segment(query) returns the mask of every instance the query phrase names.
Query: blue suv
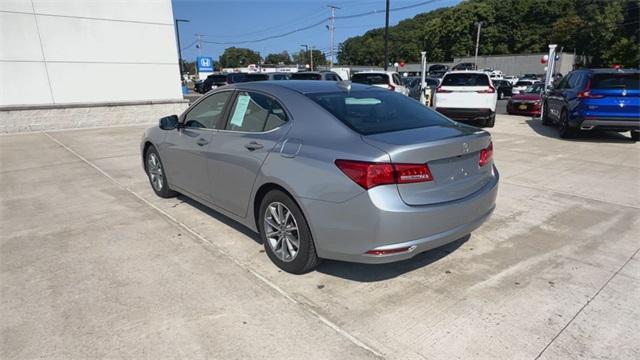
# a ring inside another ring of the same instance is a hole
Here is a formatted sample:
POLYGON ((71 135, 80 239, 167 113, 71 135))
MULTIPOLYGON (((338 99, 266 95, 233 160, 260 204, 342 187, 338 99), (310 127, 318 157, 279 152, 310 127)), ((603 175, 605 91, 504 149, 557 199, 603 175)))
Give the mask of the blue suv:
POLYGON ((545 95, 542 116, 543 125, 558 125, 560 138, 569 138, 581 130, 611 130, 621 132, 630 131, 632 140, 638 141, 640 136, 640 70, 616 69, 579 69, 571 72, 565 77, 545 95))

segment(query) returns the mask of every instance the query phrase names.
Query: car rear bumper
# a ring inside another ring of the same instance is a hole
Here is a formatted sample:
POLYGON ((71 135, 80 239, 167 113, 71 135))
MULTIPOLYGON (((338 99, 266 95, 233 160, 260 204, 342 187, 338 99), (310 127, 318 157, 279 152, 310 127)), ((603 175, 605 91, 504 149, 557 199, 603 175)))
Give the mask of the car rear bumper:
POLYGON ((490 118, 493 114, 493 110, 486 108, 452 108, 436 107, 436 111, 454 120, 482 120, 490 118))
POLYGON ((476 192, 465 198, 440 204, 417 206, 406 205, 400 197, 395 185, 379 186, 364 192, 349 200, 342 203, 333 203, 320 200, 300 199, 301 204, 308 218, 319 257, 323 258, 363 263, 386 263, 408 259, 422 252, 441 246, 459 239, 469 234, 489 218, 495 207, 499 176, 494 166, 492 181, 476 192), (408 250, 392 254, 376 255, 366 254, 372 250, 385 250, 404 248, 408 250))
POLYGON ((509 114, 518 115, 534 116, 539 117, 541 114, 541 107, 539 104, 525 103, 520 103, 514 102, 516 103, 507 103, 507 111, 509 114), (527 109, 520 109, 520 105, 526 105, 527 109))
POLYGON ((640 130, 640 118, 586 118, 577 126, 582 130, 593 130, 595 129, 602 130, 627 131, 632 130, 640 130))

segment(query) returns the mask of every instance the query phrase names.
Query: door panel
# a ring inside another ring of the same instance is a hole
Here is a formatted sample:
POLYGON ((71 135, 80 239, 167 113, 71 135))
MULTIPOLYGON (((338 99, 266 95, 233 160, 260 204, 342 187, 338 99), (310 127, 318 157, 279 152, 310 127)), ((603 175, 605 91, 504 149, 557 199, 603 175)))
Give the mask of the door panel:
POLYGON ((166 151, 162 159, 164 163, 168 178, 171 184, 179 187, 205 199, 209 199, 209 176, 207 170, 207 163, 206 159, 208 147, 212 140, 215 131, 203 129, 182 128, 178 131, 173 131, 166 137, 164 146, 166 151))
POLYGON ((208 162, 207 163, 208 151, 218 129, 224 119, 226 110, 233 93, 232 91, 221 91, 208 96, 189 109, 187 113, 181 119, 183 126, 176 131, 171 131, 165 139, 163 159, 170 183, 194 194, 206 200, 210 200, 210 187, 211 179, 207 170, 208 162))
POLYGON ((208 164, 209 175, 213 180, 210 190, 213 202, 218 206, 239 216, 245 217, 256 176, 269 153, 288 131, 287 115, 279 103, 267 96, 255 93, 239 92, 225 128, 217 133, 210 149, 208 164))

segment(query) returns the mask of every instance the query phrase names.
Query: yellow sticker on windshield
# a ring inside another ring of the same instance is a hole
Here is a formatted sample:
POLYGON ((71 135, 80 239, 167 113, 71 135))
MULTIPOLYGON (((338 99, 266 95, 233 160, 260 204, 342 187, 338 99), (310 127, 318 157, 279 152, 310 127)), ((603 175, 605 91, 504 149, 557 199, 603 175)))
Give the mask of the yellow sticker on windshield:
POLYGON ((250 95, 239 95, 237 99, 236 106, 230 124, 238 127, 242 127, 244 117, 251 99, 250 95))

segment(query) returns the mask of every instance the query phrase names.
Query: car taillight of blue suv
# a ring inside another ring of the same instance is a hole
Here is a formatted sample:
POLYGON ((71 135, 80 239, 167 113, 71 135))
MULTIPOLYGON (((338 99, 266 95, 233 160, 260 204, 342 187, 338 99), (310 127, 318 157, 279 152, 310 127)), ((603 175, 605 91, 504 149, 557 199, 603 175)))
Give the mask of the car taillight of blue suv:
POLYGON ((622 132, 630 131, 633 140, 638 141, 640 137, 640 70, 604 69, 582 69, 571 72, 549 91, 544 100, 542 120, 544 125, 557 125, 561 138, 570 138, 579 131, 600 130, 608 130, 622 132))

